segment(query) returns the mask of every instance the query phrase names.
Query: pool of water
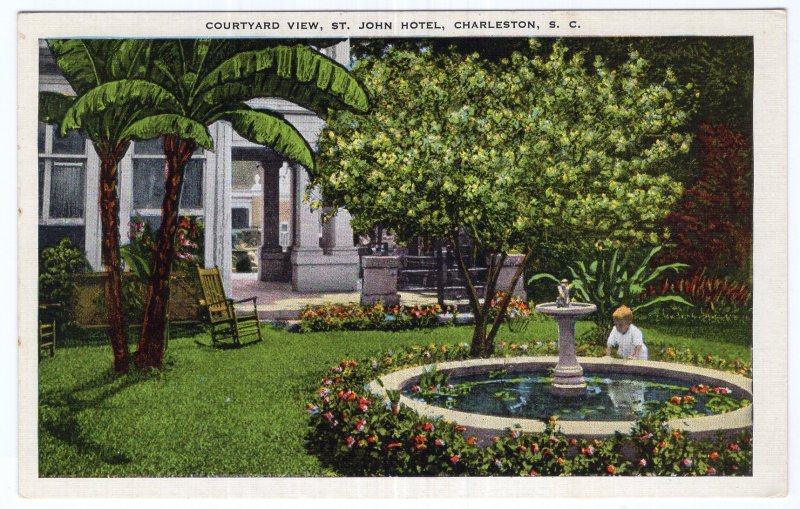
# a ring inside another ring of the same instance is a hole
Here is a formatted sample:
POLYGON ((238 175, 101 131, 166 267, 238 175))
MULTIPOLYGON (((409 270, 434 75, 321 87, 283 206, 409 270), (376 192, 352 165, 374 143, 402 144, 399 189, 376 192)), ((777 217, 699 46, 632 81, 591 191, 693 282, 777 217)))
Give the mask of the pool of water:
MULTIPOLYGON (((406 388, 405 394, 414 399, 421 399, 430 404, 467 412, 507 417, 515 417, 531 419, 545 419, 555 414, 562 420, 620 421, 633 420, 662 405, 673 396, 689 395, 690 384, 672 379, 622 374, 585 374, 585 379, 587 386, 585 395, 576 397, 555 396, 551 392, 551 378, 538 373, 493 374, 493 379, 484 374, 450 378, 447 386, 440 388, 406 388)), ((706 407, 707 396, 692 394, 698 401, 695 408, 701 414, 707 415, 718 413, 706 407)))

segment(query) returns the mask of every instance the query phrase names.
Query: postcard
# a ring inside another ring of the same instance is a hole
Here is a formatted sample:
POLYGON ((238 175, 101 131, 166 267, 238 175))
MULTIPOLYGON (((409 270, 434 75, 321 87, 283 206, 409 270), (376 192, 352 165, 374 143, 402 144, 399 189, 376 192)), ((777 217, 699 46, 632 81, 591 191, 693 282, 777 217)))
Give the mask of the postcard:
POLYGON ((25 497, 437 498, 442 497, 781 497, 788 490, 787 12, 779 10, 482 11, 122 12, 23 13, 18 16, 19 340, 19 491, 25 497))

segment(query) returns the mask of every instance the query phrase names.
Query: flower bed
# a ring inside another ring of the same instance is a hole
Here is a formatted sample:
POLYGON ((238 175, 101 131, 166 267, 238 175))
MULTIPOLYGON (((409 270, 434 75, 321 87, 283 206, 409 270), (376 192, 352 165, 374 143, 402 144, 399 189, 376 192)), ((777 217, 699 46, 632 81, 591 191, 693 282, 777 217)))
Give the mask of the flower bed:
MULTIPOLYGON (((423 417, 398 403, 399 394, 389 390, 389 403, 379 399, 365 389, 367 383, 394 369, 429 363, 468 358, 469 344, 417 347, 363 361, 345 360, 333 368, 330 374, 322 379, 312 401, 307 406, 311 423, 308 444, 324 463, 343 475, 367 476, 508 475, 750 475, 752 468, 752 438, 749 432, 732 439, 689 440, 683 431, 668 428, 665 423, 679 411, 691 416, 692 393, 715 389, 702 386, 693 387, 695 392, 666 401, 662 408, 637 421, 630 433, 601 440, 569 438, 560 431, 557 418, 551 418, 543 432, 530 434, 511 429, 484 445, 457 423, 423 417)), ((554 345, 542 343, 504 345, 498 349, 501 356, 536 352, 542 354, 553 353, 554 345)), ((723 399, 726 395, 718 388, 715 394, 723 399)))
MULTIPOLYGON (((334 304, 318 306, 308 306, 300 312, 300 330, 306 332, 356 330, 403 330, 433 327, 439 325, 438 317, 443 311, 440 305, 416 306, 400 306, 388 307, 379 302, 371 305, 364 306, 357 304, 334 304)), ((455 316, 455 309, 447 310, 455 316)))

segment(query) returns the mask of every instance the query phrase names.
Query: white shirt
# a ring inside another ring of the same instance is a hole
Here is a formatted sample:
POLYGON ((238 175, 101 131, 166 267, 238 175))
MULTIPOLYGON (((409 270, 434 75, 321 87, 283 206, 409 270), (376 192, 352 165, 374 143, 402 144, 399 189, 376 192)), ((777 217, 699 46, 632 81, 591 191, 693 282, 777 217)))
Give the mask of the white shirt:
POLYGON ((646 345, 644 345, 642 332, 635 325, 631 324, 625 334, 620 334, 615 325, 610 334, 606 345, 610 348, 616 346, 618 347, 618 355, 622 358, 627 358, 631 357, 636 346, 640 346, 640 351, 637 359, 643 360, 647 360, 648 354, 646 345))

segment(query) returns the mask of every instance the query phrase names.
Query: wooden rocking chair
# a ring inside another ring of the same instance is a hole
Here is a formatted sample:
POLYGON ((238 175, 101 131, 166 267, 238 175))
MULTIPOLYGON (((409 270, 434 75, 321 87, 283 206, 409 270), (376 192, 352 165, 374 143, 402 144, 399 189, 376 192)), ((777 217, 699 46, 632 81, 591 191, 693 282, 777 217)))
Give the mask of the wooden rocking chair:
POLYGON ((50 308, 56 307, 56 305, 39 305, 39 313, 38 336, 40 353, 43 351, 49 351, 50 357, 54 356, 56 344, 57 328, 57 323, 55 319, 46 319, 41 316, 50 308))
POLYGON ((224 347, 237 347, 261 341, 262 337, 256 304, 257 297, 252 297, 235 301, 226 297, 218 267, 207 269, 198 267, 198 274, 204 298, 199 301, 200 306, 204 309, 210 328, 213 346, 224 347), (252 312, 236 313, 234 306, 246 302, 253 302, 252 312), (243 338, 256 338, 243 343, 243 338))

